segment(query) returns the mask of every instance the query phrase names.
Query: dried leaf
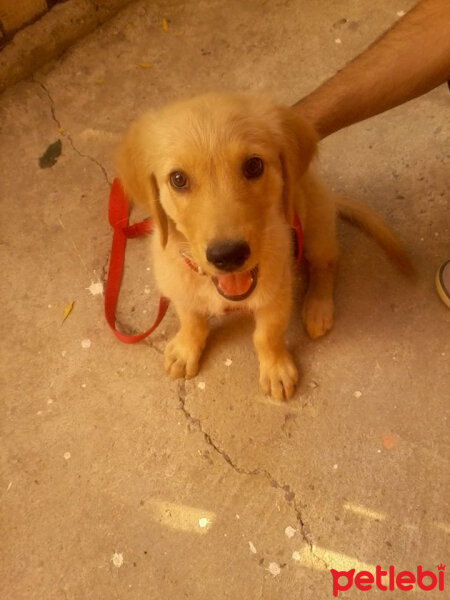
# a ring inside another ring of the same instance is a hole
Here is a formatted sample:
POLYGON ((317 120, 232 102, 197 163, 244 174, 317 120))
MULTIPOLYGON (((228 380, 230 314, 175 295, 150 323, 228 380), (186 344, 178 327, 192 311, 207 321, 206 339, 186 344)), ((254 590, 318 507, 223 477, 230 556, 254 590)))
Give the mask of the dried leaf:
POLYGON ((143 69, 149 69, 153 66, 151 62, 144 62, 146 61, 138 63, 138 66, 142 68, 143 69))
POLYGON ((39 165, 41 169, 49 168, 55 165, 57 161, 57 159, 61 154, 62 149, 62 145, 61 140, 57 140, 57 141, 49 145, 47 149, 43 155, 39 159, 39 165))
POLYGON ((169 31, 168 30, 168 23, 165 17, 164 19, 163 17, 162 22, 162 27, 165 32, 169 31))
POLYGON ((75 301, 71 301, 65 308, 63 314, 63 318, 62 322, 63 324, 73 309, 75 301))

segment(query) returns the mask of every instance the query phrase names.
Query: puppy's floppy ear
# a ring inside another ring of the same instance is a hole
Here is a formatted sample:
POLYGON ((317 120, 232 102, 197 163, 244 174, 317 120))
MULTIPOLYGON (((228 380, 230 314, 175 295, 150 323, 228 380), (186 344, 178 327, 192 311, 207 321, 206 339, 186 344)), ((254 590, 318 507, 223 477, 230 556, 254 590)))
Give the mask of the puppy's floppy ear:
POLYGON ((168 232, 168 218, 159 201, 159 191, 156 179, 152 172, 151 161, 152 115, 147 115, 132 124, 125 136, 117 151, 116 162, 121 182, 125 192, 135 203, 147 206, 159 232, 161 243, 163 247, 167 244, 168 232))
POLYGON ((318 138, 313 128, 304 120, 299 117, 290 109, 286 107, 278 107, 282 134, 280 158, 283 172, 284 184, 283 204, 286 217, 289 224, 293 224, 294 204, 294 194, 295 186, 307 169, 316 151, 318 138))

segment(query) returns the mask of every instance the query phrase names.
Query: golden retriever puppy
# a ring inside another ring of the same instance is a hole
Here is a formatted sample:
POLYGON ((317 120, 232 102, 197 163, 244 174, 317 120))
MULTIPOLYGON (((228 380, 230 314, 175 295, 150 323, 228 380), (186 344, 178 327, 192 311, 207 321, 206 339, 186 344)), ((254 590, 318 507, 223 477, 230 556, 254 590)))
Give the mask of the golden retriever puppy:
POLYGON ((201 355, 209 333, 208 317, 239 308, 252 313, 255 319, 254 344, 258 355, 262 390, 277 399, 291 398, 298 378, 297 369, 283 339, 291 313, 294 266, 292 228, 294 210, 300 219, 304 238, 304 252, 309 268, 309 285, 303 307, 303 320, 308 334, 315 339, 331 329, 333 318, 333 285, 338 253, 335 224, 338 211, 362 224, 400 264, 407 268, 408 263, 399 244, 381 219, 368 209, 348 200, 336 199, 308 168, 315 151, 314 131, 286 108, 276 106, 262 99, 237 95, 207 94, 148 113, 132 125, 118 151, 118 170, 125 191, 134 201, 147 204, 156 226, 152 247, 155 276, 161 293, 173 302, 181 325, 178 332, 165 348, 165 368, 173 378, 191 377, 197 374, 201 355))

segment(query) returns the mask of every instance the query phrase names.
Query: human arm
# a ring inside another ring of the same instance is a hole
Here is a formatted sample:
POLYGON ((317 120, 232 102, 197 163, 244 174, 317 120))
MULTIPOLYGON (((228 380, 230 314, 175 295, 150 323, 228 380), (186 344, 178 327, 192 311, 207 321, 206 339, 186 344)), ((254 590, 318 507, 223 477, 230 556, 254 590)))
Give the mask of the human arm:
POLYGON ((423 94, 450 79, 450 0, 421 0, 418 4, 366 50, 317 89, 296 103, 293 107, 294 112, 306 118, 313 126, 321 139, 343 128, 385 111, 423 94))

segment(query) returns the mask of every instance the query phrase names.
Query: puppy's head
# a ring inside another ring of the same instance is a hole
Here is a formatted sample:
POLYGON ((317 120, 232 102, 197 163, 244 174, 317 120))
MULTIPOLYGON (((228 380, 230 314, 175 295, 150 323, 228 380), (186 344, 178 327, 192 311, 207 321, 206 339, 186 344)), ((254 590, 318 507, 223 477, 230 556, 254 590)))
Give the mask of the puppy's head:
POLYGON ((220 294, 232 300, 244 299, 253 291, 267 254, 280 252, 287 229, 292 223, 295 186, 308 166, 315 149, 315 137, 311 128, 292 114, 288 108, 278 107, 256 98, 230 95, 209 94, 168 106, 158 112, 148 114, 133 124, 119 149, 118 158, 119 174, 126 192, 136 201, 147 204, 155 221, 163 247, 171 237, 200 269, 211 276, 220 294))

